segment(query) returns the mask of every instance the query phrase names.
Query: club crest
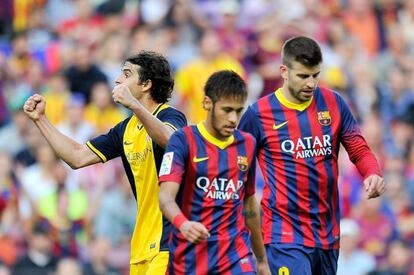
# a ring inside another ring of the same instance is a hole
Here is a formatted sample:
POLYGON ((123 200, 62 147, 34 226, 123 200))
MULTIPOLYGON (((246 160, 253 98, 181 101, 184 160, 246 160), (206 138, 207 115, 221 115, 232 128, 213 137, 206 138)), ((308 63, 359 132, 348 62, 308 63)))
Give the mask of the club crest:
POLYGON ((237 156, 237 164, 240 170, 242 171, 246 171, 248 167, 248 160, 246 156, 237 156))
POLYGON ((317 115, 319 123, 324 126, 328 126, 330 125, 332 121, 329 111, 324 111, 322 112, 318 112, 317 115))

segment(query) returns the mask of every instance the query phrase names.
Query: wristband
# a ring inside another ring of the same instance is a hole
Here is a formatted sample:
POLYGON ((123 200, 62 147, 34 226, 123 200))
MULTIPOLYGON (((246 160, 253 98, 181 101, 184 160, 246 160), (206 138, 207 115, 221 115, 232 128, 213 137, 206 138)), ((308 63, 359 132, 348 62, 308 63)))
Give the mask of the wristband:
POLYGON ((176 215, 173 219, 173 224, 176 228, 180 230, 181 225, 185 222, 189 220, 181 213, 181 214, 176 215))

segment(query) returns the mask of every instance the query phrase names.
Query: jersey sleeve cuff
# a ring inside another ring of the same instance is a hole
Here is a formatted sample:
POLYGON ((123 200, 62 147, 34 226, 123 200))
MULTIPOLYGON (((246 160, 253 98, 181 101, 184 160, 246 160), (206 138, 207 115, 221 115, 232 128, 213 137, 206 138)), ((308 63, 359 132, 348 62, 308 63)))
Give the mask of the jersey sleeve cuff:
POLYGON ((164 124, 168 126, 174 130, 175 132, 177 129, 173 124, 166 122, 164 122, 164 124))
POLYGON ((107 160, 107 159, 96 147, 95 148, 89 140, 86 144, 102 161, 102 162, 106 162, 107 160))

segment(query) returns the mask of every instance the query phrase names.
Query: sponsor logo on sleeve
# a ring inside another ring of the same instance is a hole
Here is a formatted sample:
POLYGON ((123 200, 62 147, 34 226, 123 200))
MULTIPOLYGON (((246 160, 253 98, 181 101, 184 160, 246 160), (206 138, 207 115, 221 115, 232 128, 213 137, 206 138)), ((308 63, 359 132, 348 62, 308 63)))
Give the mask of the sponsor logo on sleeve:
POLYGON ((174 152, 169 152, 164 154, 160 170, 159 175, 159 176, 168 175, 171 173, 172 164, 173 162, 174 152))

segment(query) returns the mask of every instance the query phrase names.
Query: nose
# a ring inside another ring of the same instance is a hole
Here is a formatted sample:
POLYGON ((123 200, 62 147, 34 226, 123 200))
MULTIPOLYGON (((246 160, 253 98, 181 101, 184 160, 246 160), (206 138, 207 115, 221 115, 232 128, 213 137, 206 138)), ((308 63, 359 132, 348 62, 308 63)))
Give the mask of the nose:
POLYGON ((309 79, 306 85, 309 87, 307 88, 313 89, 317 86, 319 79, 314 77, 313 77, 309 78, 309 79))
POLYGON ((236 125, 238 120, 238 116, 236 112, 237 111, 233 111, 229 113, 228 121, 234 125, 236 125))
POLYGON ((122 79, 123 75, 120 75, 116 78, 115 83, 117 85, 122 83, 122 79))

